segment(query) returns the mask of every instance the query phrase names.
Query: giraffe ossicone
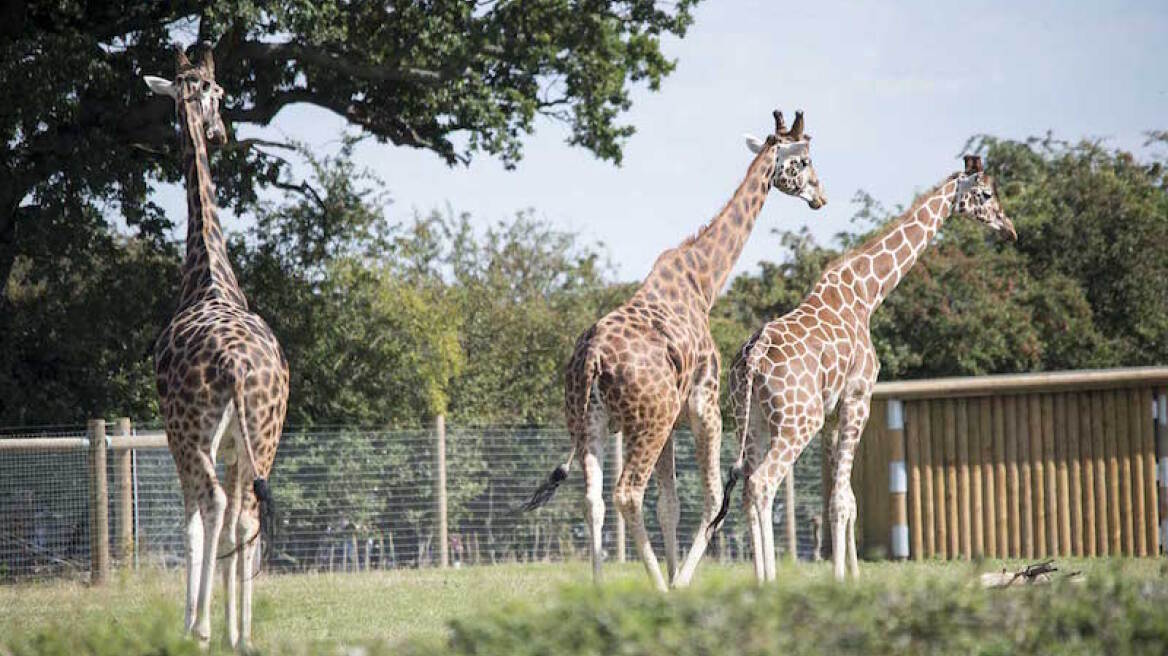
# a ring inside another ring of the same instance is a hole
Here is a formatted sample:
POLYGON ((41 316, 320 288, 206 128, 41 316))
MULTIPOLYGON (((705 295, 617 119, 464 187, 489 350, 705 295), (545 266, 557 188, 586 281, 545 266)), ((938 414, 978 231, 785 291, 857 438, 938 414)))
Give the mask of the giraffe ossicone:
POLYGON ((184 627, 205 644, 210 638, 210 604, 214 570, 222 552, 227 638, 232 647, 245 649, 251 635, 252 566, 259 551, 261 528, 271 528, 273 504, 268 479, 286 413, 289 373, 284 353, 268 325, 248 307, 230 264, 215 205, 215 194, 209 166, 209 144, 224 144, 228 136, 218 110, 223 91, 214 78, 214 63, 208 47, 198 63, 192 63, 181 49, 177 52, 175 81, 149 76, 144 81, 153 92, 175 100, 181 133, 188 206, 186 246, 178 310, 156 340, 155 355, 156 380, 169 448, 178 470, 184 502, 187 587, 184 627), (215 472, 217 455, 227 464, 226 492, 215 472))
POLYGON ((626 458, 612 497, 630 529, 638 552, 655 586, 664 591, 667 585, 646 532, 642 511, 644 495, 651 475, 656 472, 659 489, 658 515, 664 536, 668 579, 675 586, 687 586, 708 545, 708 525, 720 506, 722 489, 719 459, 722 423, 718 404, 720 359, 709 328, 709 313, 754 226, 755 221, 771 188, 806 201, 814 209, 827 202, 810 159, 801 111, 789 131, 776 110, 775 131, 760 146, 734 196, 712 221, 677 247, 661 253, 643 284, 626 303, 602 318, 580 336, 565 372, 565 411, 573 448, 570 455, 534 493, 524 509, 534 509, 547 502, 575 459, 581 461, 585 482, 585 511, 590 534, 590 551, 594 580, 600 581, 604 511, 602 466, 607 439, 619 431, 624 437, 626 458), (677 530, 681 505, 677 493, 672 431, 684 409, 694 434, 704 494, 703 518, 684 563, 679 563, 677 530))
POLYGON ((845 561, 854 577, 858 572, 855 542, 856 505, 850 482, 854 454, 869 414, 869 402, 880 366, 869 333, 869 318, 912 266, 948 216, 956 211, 1015 240, 1015 227, 1002 210, 992 179, 984 172, 980 157, 968 156, 964 168, 918 198, 910 209, 860 246, 828 265, 806 300, 789 313, 766 324, 743 345, 729 372, 730 397, 740 442, 740 454, 728 483, 715 527, 728 510, 730 487, 736 479, 733 471, 742 470, 745 480, 743 501, 751 532, 756 576, 760 582, 775 578, 773 503, 777 488, 814 435, 824 429, 826 454, 831 457, 832 483, 827 519, 832 530, 834 571, 837 578, 844 578, 845 561), (836 413, 836 422, 826 421, 836 413))

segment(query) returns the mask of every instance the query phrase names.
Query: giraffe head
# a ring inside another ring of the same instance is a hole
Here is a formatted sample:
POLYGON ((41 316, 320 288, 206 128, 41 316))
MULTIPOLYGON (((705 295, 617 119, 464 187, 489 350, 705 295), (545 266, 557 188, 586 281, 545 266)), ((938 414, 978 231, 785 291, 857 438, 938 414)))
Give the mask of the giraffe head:
POLYGON ((786 194, 800 198, 807 202, 812 209, 818 209, 827 204, 827 199, 811 161, 809 147, 811 136, 804 133, 804 119, 802 111, 797 111, 795 120, 790 129, 786 128, 781 111, 773 111, 776 125, 775 133, 767 137, 765 142, 746 134, 747 147, 753 152, 758 153, 767 148, 774 149, 775 165, 771 181, 772 187, 786 194))
POLYGON ((205 47, 200 62, 194 65, 180 48, 176 56, 176 78, 174 82, 154 76, 144 76, 145 82, 154 93, 168 96, 175 99, 181 124, 185 126, 187 116, 197 116, 202 127, 207 143, 223 146, 227 140, 227 133, 219 111, 220 102, 224 94, 223 88, 215 82, 213 57, 209 47, 205 47))
POLYGON ((1013 224, 1002 209, 993 180, 984 170, 981 157, 973 155, 965 155, 965 170, 957 176, 957 189, 954 206, 954 213, 965 215, 988 226, 1013 241, 1017 239, 1017 234, 1013 224))

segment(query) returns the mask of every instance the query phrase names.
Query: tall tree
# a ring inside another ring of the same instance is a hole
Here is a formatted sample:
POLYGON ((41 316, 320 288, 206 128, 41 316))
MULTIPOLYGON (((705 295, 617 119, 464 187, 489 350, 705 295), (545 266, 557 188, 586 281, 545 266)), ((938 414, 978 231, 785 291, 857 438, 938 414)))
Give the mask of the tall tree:
MULTIPOLYGON (((644 83, 654 90, 675 65, 660 50, 663 34, 685 35, 696 0, 587 0, 348 2, 340 0, 172 0, 156 2, 63 0, 52 3, 16 0, 0 5, 0 84, 9 99, 0 109, 0 287, 6 281, 26 235, 62 201, 104 210, 119 209, 130 226, 158 237, 170 223, 148 198, 152 182, 180 177, 176 159, 167 155, 174 148, 172 102, 148 98, 140 74, 164 73, 173 67, 172 41, 197 41, 213 44, 218 79, 229 91, 222 117, 230 124, 267 125, 289 104, 308 103, 333 112, 381 140, 431 151, 451 164, 468 161, 477 153, 487 153, 512 166, 520 157, 522 140, 541 115, 570 127, 569 141, 617 163, 632 128, 619 120, 630 105, 630 84, 644 83)), ((259 140, 234 140, 216 165, 221 201, 238 204, 253 200, 256 185, 277 179, 281 161, 266 154, 259 140)))

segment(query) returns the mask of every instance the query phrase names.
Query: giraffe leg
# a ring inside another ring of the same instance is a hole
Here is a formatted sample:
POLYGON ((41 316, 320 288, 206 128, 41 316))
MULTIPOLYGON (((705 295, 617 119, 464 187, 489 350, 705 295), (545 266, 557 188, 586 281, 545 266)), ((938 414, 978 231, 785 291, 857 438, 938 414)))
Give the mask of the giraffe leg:
POLYGON ((657 478, 658 493, 657 514, 664 542, 667 570, 667 580, 672 581, 677 572, 678 558, 678 546, 677 529, 680 517, 680 502, 677 490, 675 463, 674 439, 671 434, 666 440, 655 467, 657 478))
MULTIPOLYGON (((821 456, 826 464, 824 471, 828 472, 822 477, 821 505, 821 514, 826 520, 823 524, 823 529, 826 533, 826 548, 830 550, 834 548, 833 531, 833 523, 830 518, 829 510, 834 486, 834 477, 836 469, 836 458, 841 426, 839 413, 837 411, 825 424, 821 432, 821 456)), ((823 559, 823 554, 819 554, 819 558, 823 559)))
POLYGON ((870 386, 866 385, 859 390, 845 397, 840 408, 840 436, 835 452, 831 499, 829 513, 833 526, 833 571, 837 581, 845 578, 845 565, 850 556, 853 575, 858 575, 858 564, 855 556, 854 527, 857 513, 855 497, 851 485, 851 475, 855 452, 860 440, 869 414, 870 386))
POLYGON ((688 409, 690 424, 694 431, 696 456, 704 494, 704 504, 702 518, 695 533, 693 541, 681 570, 673 582, 676 588, 688 586, 708 546, 710 524, 722 505, 722 484, 720 466, 720 454, 722 431, 721 413, 718 404, 718 390, 716 376, 710 384, 701 386, 692 393, 688 409))
POLYGON ((764 542, 763 551, 764 569, 767 581, 774 581, 776 577, 776 547, 774 539, 774 515, 773 508, 778 486, 781 480, 773 484, 768 484, 762 504, 761 520, 762 532, 764 542))
POLYGON ((229 647, 236 648, 239 643, 239 633, 237 599, 237 563, 239 556, 236 545, 241 544, 236 538, 236 529, 239 522, 242 497, 242 471, 236 464, 227 467, 227 478, 229 490, 220 550, 225 555, 220 564, 224 584, 226 640, 229 647))
POLYGON ((184 629, 188 634, 194 632, 197 610, 198 588, 202 563, 203 535, 203 526, 195 489, 187 483, 188 479, 183 478, 185 535, 186 541, 185 557, 186 575, 186 603, 184 617, 184 629))
POLYGON ((590 538, 590 553, 594 583, 599 585, 601 578, 603 525, 605 517, 605 503, 603 497, 603 463, 607 433, 607 416, 603 409, 594 406, 587 425, 588 434, 581 440, 577 440, 577 457, 581 462, 585 485, 585 512, 590 538))
POLYGON ((627 447, 628 459, 620 475, 614 491, 614 502, 631 531, 636 547, 648 573, 656 588, 663 592, 667 591, 666 584, 645 527, 643 511, 643 502, 645 490, 656 459, 672 427, 671 423, 665 427, 659 435, 633 434, 626 432, 629 443, 627 447))
POLYGON ((199 501, 203 533, 202 567, 200 573, 196 628, 195 632, 198 639, 204 644, 210 640, 210 606, 217 555, 217 549, 227 504, 226 494, 215 477, 214 465, 209 454, 199 452, 202 484, 199 501))

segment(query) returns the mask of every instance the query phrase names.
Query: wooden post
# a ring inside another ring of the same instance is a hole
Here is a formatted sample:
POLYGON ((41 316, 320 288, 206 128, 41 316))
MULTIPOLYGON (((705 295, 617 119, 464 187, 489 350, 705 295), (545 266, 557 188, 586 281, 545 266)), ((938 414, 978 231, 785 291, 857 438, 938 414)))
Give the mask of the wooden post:
POLYGON ((960 534, 959 501, 956 446, 956 401, 952 399, 946 399, 942 402, 944 427, 944 468, 946 479, 944 496, 947 510, 948 559, 956 559, 961 557, 960 534))
POLYGON ((1144 475, 1143 432, 1145 412, 1140 396, 1140 390, 1133 388, 1128 391, 1126 411, 1129 418, 1129 425, 1132 483, 1132 510, 1134 530, 1134 555, 1144 557, 1148 556, 1147 543, 1146 511, 1144 500, 1144 475))
POLYGON ((904 405, 899 399, 889 399, 886 414, 887 420, 888 440, 890 511, 890 554, 893 559, 906 559, 910 556, 909 541, 908 510, 907 496, 908 490, 908 480, 905 459, 904 405))
POLYGON ((1122 539, 1122 553, 1129 557, 1135 555, 1133 511, 1133 499, 1130 427, 1127 393, 1121 389, 1112 393, 1114 398, 1115 428, 1114 439, 1116 443, 1120 475, 1120 511, 1122 539))
POLYGON ((944 422, 944 409, 945 401, 939 399, 930 402, 933 444, 933 456, 935 496, 935 507, 937 553, 942 559, 948 559, 953 555, 949 547, 948 532, 950 528, 948 520, 949 507, 947 502, 946 437, 944 422))
POLYGON ((1123 536, 1121 502, 1121 489, 1119 455, 1119 446, 1117 436, 1116 411, 1116 395, 1114 391, 1106 391, 1103 397, 1103 406, 1104 438, 1107 444, 1107 478, 1109 542, 1110 555, 1119 556, 1123 554, 1123 536))
POLYGON ((1110 521, 1108 491, 1108 452, 1106 446, 1108 440, 1105 433, 1104 408, 1104 392, 1093 392, 1091 396, 1092 451, 1095 462, 1095 500, 1097 555, 1105 557, 1111 554, 1109 525, 1110 521))
POLYGON ((964 398, 956 399, 955 410, 956 444, 957 480, 956 493, 959 519, 959 543, 961 557, 967 560, 973 557, 972 538, 972 525, 971 482, 969 476, 969 427, 968 400, 964 398))
POLYGON ((785 475, 785 518, 786 524, 785 528, 787 547, 786 557, 790 560, 797 560, 796 502, 795 479, 795 472, 793 468, 785 475))
POLYGON ((1055 451, 1054 417, 1053 396, 1049 394, 1045 394, 1040 397, 1042 410, 1042 430, 1043 460, 1045 471, 1045 502, 1047 523, 1046 527, 1047 541, 1047 552, 1051 557, 1060 555, 1059 546, 1059 514, 1058 475, 1055 451))
POLYGON ((1081 558, 1085 555, 1083 540, 1084 520, 1083 512, 1081 454, 1080 456, 1079 412, 1078 407, 1079 395, 1071 393, 1064 395, 1064 415, 1066 450, 1069 475, 1068 494, 1070 506, 1070 530, 1071 548, 1070 555, 1081 558))
POLYGON ((1155 422, 1158 465, 1158 475, 1159 497, 1158 502, 1160 525, 1160 546, 1161 550, 1168 548, 1168 396, 1162 389, 1156 396, 1155 422))
MULTIPOLYGON (((1025 407, 1024 398, 1012 395, 1004 398, 1004 410, 1005 434, 1008 474, 1007 480, 1008 500, 1008 534, 1010 538, 1009 557, 1014 558, 1026 557, 1023 546, 1024 523, 1022 519, 1023 508, 1022 504, 1023 490, 1029 483, 1028 473, 1023 480, 1021 471, 1025 469, 1022 448, 1024 441, 1019 434, 1019 406, 1025 407)), ((1029 512, 1028 506, 1024 511, 1029 512)))
POLYGON ((983 548, 982 557, 997 558, 996 511, 994 443, 994 436, 992 411, 992 398, 984 397, 978 401, 979 429, 979 455, 981 466, 981 491, 983 522, 983 548))
POLYGON ((1046 524, 1047 524, 1044 456, 1042 418, 1042 406, 1041 397, 1037 394, 1029 394, 1028 399, 1029 404, 1028 425, 1028 435, 1030 442, 1030 458, 1032 473, 1033 496, 1032 501, 1034 532, 1034 556, 1041 558, 1048 554, 1046 524))
MULTIPOLYGON (((620 512, 616 512, 616 556, 617 562, 622 563, 626 562, 626 528, 623 516, 620 512)), ((624 463, 623 434, 618 432, 616 435, 615 444, 614 471, 617 479, 623 470, 624 463)))
POLYGON ((969 504, 971 516, 972 544, 971 557, 983 558, 987 552, 985 545, 983 494, 982 464, 981 449, 981 425, 980 402, 985 399, 969 399, 967 407, 967 420, 969 428, 966 457, 968 464, 970 491, 970 499, 969 504))
POLYGON ((88 434, 90 453, 90 491, 91 582, 95 585, 102 585, 108 580, 110 564, 109 535, 107 464, 106 424, 102 418, 88 421, 88 434))
POLYGON ((1144 487, 1147 554, 1155 557, 1159 552, 1159 531, 1155 426, 1155 413, 1149 414, 1149 409, 1155 404, 1155 396, 1151 388, 1146 387, 1141 389, 1136 403, 1141 417, 1142 446, 1144 470, 1144 487))
POLYGON ((923 556, 923 534, 922 529, 924 521, 922 507, 920 436, 920 403, 910 402, 907 406, 907 419, 904 423, 905 448, 908 471, 908 508, 909 514, 908 523, 911 534, 911 544, 909 550, 910 557, 919 561, 923 556))
POLYGON ((447 511, 446 462, 446 437, 445 416, 440 414, 435 418, 436 456, 436 489, 435 493, 437 505, 436 511, 437 519, 437 529, 439 544, 439 565, 444 568, 449 566, 448 524, 447 511))
POLYGON ((1094 452, 1091 404, 1091 395, 1087 393, 1077 393, 1076 400, 1078 411, 1082 489, 1083 523, 1083 556, 1095 557, 1098 552, 1096 532, 1097 528, 1095 490, 1095 464, 1097 456, 1094 452))
MULTIPOLYGON (((117 501, 115 505, 118 549, 117 554, 122 567, 132 566, 134 560, 133 485, 132 449, 121 449, 115 452, 115 490, 117 501)), ((126 437, 132 435, 132 426, 130 418, 124 417, 118 420, 118 435, 126 437)))
POLYGON ((919 419, 918 435, 920 447, 921 468, 923 472, 921 496, 923 501, 923 511, 924 557, 933 558, 937 552, 936 540, 937 526, 933 477, 934 473, 934 466, 932 452, 932 439, 931 402, 927 401, 919 401, 913 404, 917 407, 917 415, 919 419))
POLYGON ((1006 423, 1003 396, 993 396, 991 403, 991 408, 993 427, 994 478, 995 530, 997 537, 996 557, 1005 559, 1010 556, 1009 508, 1011 503, 1008 494, 1006 444, 1006 423))

